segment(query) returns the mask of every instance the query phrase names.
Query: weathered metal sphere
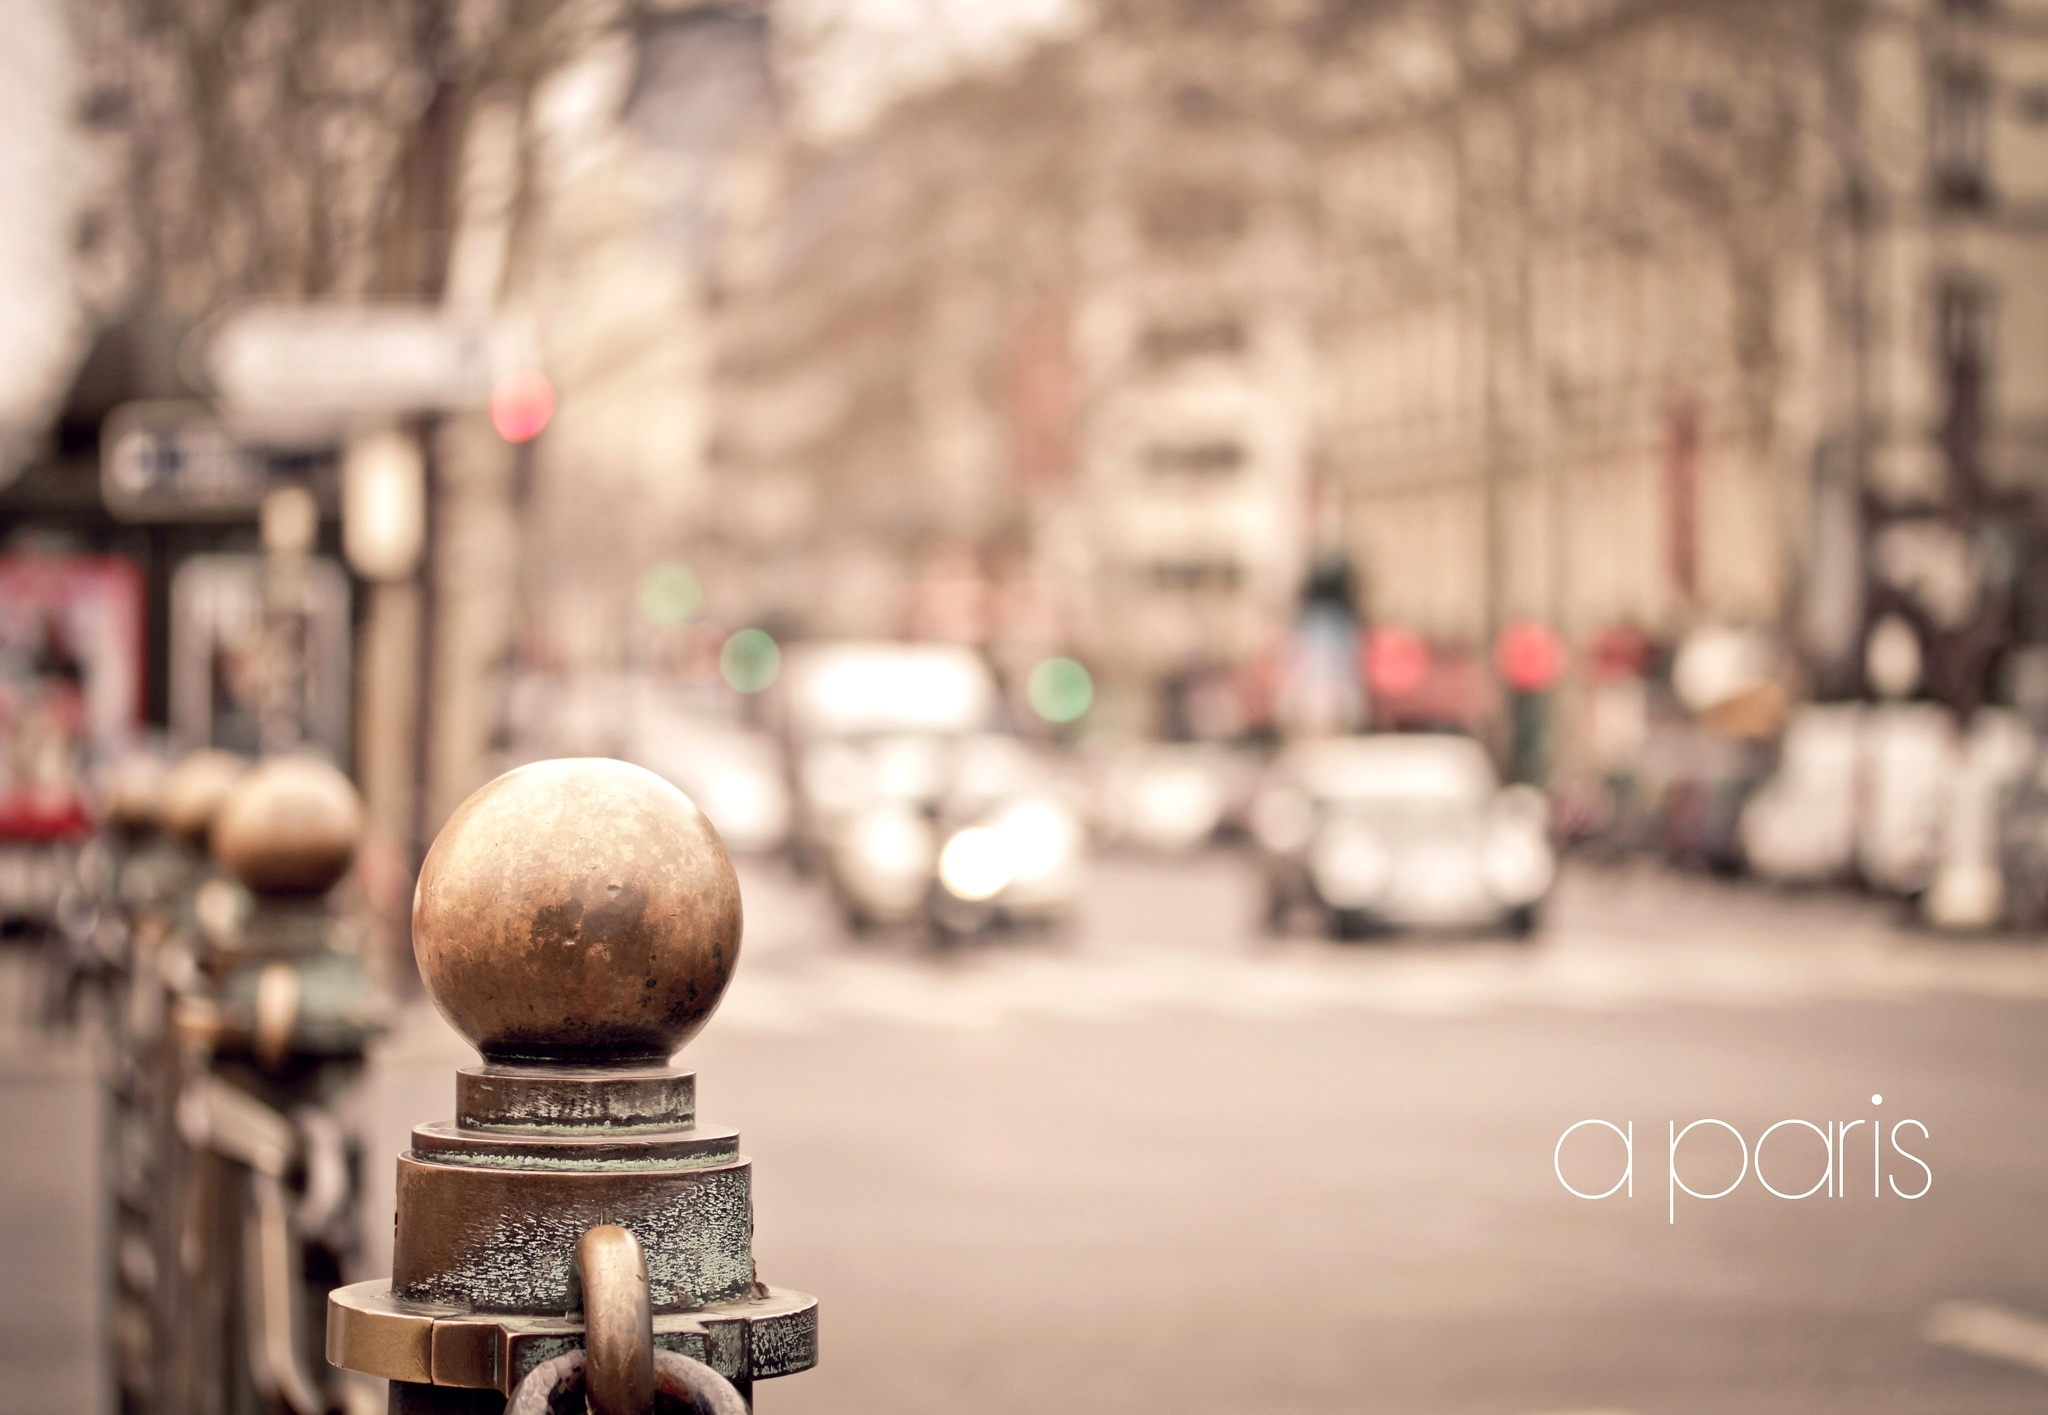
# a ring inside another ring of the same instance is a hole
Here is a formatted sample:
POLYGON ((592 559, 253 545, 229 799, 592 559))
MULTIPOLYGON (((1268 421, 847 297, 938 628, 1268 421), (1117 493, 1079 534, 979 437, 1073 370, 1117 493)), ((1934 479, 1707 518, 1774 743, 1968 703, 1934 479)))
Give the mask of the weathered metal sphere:
POLYGON ((260 762, 237 782, 214 818, 210 835, 214 852, 222 866, 256 894, 321 893, 332 887, 350 867, 362 833, 363 813, 360 798, 346 776, 328 762, 312 757, 281 757, 260 762))
POLYGON ((239 779, 250 768, 247 760, 235 754, 214 749, 203 749, 187 754, 167 773, 158 802, 159 817, 165 827, 197 843, 205 840, 215 815, 239 779))
POLYGON ((491 1062, 663 1063, 704 1025, 722 996, 738 960, 742 920, 738 883, 725 847, 709 822, 684 793, 651 772, 613 759, 546 760, 514 770, 483 786, 457 809, 435 839, 421 870, 413 909, 413 940, 423 982, 445 1018, 491 1062))

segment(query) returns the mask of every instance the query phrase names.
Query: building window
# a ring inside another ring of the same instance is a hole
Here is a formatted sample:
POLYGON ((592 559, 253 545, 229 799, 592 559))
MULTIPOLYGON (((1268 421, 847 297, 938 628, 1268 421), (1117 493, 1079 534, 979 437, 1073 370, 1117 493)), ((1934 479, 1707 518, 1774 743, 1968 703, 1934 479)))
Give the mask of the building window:
POLYGON ((1937 202, 1947 207, 1977 208, 1988 202, 1987 147, 1989 85, 1981 68, 1957 64, 1938 68, 1934 79, 1932 126, 1933 178, 1937 202))
POLYGON ((1993 377, 1994 307, 1990 293, 1983 284, 1964 275, 1945 280, 1937 290, 1937 358, 1946 404, 1940 437, 1959 491, 1979 485, 1987 390, 1993 377))
POLYGON ((1141 205, 1140 222, 1145 238, 1158 248, 1179 249, 1211 245, 1234 240, 1242 236, 1249 226, 1249 206, 1241 193, 1213 187, 1193 185, 1162 186, 1149 193, 1141 205))
POLYGON ((1154 473, 1173 476, 1218 477, 1234 474, 1246 460, 1244 446, 1234 440, 1216 439, 1197 442, 1155 445, 1147 450, 1146 463, 1154 473))
POLYGON ((1155 589, 1172 592, 1205 592, 1227 593, 1236 590, 1242 579, 1242 569, 1236 562, 1224 560, 1154 562, 1149 568, 1149 576, 1155 589))
POLYGON ((1180 121, 1193 125, 1203 125, 1217 122, 1233 116, 1232 106, 1227 99, 1210 87, 1195 83, 1185 83, 1174 89, 1171 100, 1173 112, 1180 121))
POLYGON ((1964 278, 1953 278, 1942 283, 1938 298, 1940 352, 1945 365, 1967 362, 1983 367, 1988 354, 1991 314, 1991 301, 1987 290, 1980 283, 1964 278))
POLYGON ((1145 330, 1140 341, 1141 355, 1148 364, 1163 366, 1194 358, 1230 356, 1242 353, 1246 345, 1245 329, 1240 321, 1228 318, 1192 322, 1155 324, 1145 330))
POLYGON ((1705 130, 1724 131, 1732 125, 1734 116, 1733 107, 1726 94, 1717 89, 1702 87, 1690 91, 1688 102, 1691 119, 1695 126, 1705 130))

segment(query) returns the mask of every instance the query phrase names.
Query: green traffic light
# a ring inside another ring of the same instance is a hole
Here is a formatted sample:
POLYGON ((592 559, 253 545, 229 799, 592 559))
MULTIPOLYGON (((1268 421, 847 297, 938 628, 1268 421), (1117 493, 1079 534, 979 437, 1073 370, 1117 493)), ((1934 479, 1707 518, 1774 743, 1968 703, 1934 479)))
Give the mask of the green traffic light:
POLYGON ((1047 721, 1058 724, 1075 722, 1088 711, 1095 697, 1092 677, 1082 664, 1071 658, 1055 657, 1044 660, 1034 667, 1027 680, 1027 697, 1034 711, 1047 721))
POLYGON ((695 575, 683 563, 663 562, 650 567, 642 577, 639 593, 640 606, 646 619, 658 628, 673 628, 687 623, 696 616, 702 601, 701 587, 695 575))
POLYGON ((758 693, 770 686, 780 671, 781 649, 769 634, 757 628, 744 628, 731 635, 720 650, 721 673, 728 685, 742 693, 758 693))

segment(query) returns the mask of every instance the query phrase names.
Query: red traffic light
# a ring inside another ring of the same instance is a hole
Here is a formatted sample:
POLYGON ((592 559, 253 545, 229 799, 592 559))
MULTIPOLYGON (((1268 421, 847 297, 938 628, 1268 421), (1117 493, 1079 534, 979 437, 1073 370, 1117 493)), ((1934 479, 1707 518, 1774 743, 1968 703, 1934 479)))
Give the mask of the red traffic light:
POLYGON ((1565 645, 1559 636, 1548 627, 1536 621, 1514 621, 1502 629, 1495 643, 1495 664, 1501 675, 1511 687, 1524 692, 1542 692, 1551 687, 1563 671, 1566 657, 1565 645))
POLYGON ((505 375, 492 390, 490 413, 494 428, 506 441, 517 444, 531 441, 548 425, 555 407, 555 393, 548 379, 538 371, 522 370, 505 375))
POLYGON ((1407 629, 1391 625, 1376 625, 1370 630, 1367 640, 1367 678, 1372 691, 1378 696, 1397 699, 1413 693, 1423 685, 1430 672, 1431 658, 1427 643, 1418 635, 1407 629))

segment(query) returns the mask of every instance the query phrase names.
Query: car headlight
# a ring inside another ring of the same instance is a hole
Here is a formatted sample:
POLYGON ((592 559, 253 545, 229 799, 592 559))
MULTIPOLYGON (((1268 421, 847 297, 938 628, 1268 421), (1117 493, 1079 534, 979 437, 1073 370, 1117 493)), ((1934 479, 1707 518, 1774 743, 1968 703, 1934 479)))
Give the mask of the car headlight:
POLYGON ((866 811, 853 824, 848 842, 850 860, 870 875, 892 878, 928 875, 931 868, 934 842, 931 826, 922 816, 906 810, 889 808, 866 811))
POLYGON ((1193 764, 1157 764, 1144 769, 1130 788, 1126 828, 1135 839, 1156 849, 1186 849, 1198 845, 1214 833, 1224 807, 1221 791, 1210 775, 1193 764))
POLYGON ((1015 876, 1009 848, 1000 831, 992 826, 974 826, 957 831, 947 842, 939 857, 938 870, 941 883, 949 893, 962 900, 981 901, 990 899, 1007 887, 1015 876))
POLYGON ((1533 903, 1546 893, 1554 879, 1555 861, 1550 845, 1540 832, 1516 823, 1498 822, 1488 831, 1481 850, 1481 871, 1489 889, 1503 904, 1518 905, 1533 903))
POLYGON ((781 840, 788 828, 789 805, 786 791, 778 780, 762 773, 743 771, 719 771, 708 776, 698 803, 729 846, 741 850, 769 848, 781 840))
POLYGON ((1312 846, 1311 871, 1315 886, 1326 902, 1338 908, 1360 908, 1374 903, 1383 895, 1391 876, 1392 861, 1387 847, 1369 827, 1353 822, 1334 822, 1312 846))
POLYGON ((1011 878, 1017 880, 1038 880, 1048 878, 1073 863, 1080 850, 1080 830, 1071 814, 1050 800, 1026 800, 1008 807, 992 822, 1007 858, 1011 878))

